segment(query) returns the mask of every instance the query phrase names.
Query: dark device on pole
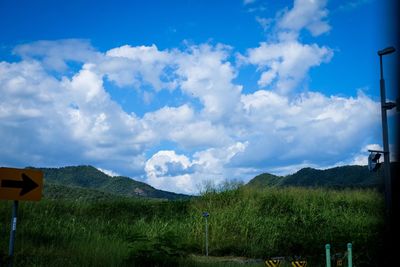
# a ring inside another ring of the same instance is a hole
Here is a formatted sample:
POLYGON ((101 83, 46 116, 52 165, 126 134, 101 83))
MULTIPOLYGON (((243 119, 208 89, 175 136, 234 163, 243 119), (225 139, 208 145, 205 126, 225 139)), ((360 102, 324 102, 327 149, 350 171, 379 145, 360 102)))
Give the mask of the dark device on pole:
POLYGON ((381 164, 379 161, 381 154, 376 152, 371 152, 368 158, 368 168, 371 172, 375 172, 380 168, 381 164))
POLYGON ((379 51, 378 50, 378 55, 381 56, 392 53, 396 51, 394 47, 386 47, 388 48, 383 49, 379 51))

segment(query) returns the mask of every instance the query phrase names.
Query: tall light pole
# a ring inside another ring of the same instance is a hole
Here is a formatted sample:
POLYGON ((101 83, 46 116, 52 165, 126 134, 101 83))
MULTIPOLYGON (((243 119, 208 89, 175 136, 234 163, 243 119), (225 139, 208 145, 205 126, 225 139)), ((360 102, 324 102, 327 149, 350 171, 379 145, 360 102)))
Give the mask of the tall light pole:
POLYGON ((386 102, 385 82, 383 74, 383 70, 382 57, 385 55, 390 54, 395 52, 395 47, 388 47, 384 49, 377 52, 380 59, 380 86, 381 106, 382 128, 383 144, 384 164, 385 186, 385 192, 386 212, 390 219, 390 215, 392 208, 392 194, 390 162, 390 158, 388 138, 387 110, 389 110, 396 106, 396 104, 391 102, 386 102))

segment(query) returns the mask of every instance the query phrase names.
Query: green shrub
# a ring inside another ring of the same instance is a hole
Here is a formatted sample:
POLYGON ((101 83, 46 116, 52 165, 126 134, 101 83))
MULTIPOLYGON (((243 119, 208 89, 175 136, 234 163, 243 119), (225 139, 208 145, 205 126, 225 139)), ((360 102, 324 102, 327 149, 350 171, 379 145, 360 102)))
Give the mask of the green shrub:
POLYGON ((177 266, 182 259, 187 255, 187 247, 182 242, 180 238, 172 231, 169 231, 162 233, 158 236, 151 238, 140 233, 137 233, 130 237, 129 247, 130 251, 128 258, 125 260, 125 264, 133 266, 177 266))

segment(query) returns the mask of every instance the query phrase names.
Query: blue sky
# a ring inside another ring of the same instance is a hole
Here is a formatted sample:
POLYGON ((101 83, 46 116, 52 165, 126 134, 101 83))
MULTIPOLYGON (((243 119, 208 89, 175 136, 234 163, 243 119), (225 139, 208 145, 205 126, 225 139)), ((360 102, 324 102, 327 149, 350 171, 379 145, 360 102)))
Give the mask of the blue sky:
MULTIPOLYGON (((43 167, 90 164, 108 173, 129 176, 165 190, 187 193, 197 193, 203 185, 211 181, 216 184, 231 179, 245 181, 264 171, 284 175, 305 167, 325 168, 347 164, 366 164, 367 148, 379 148, 381 143, 379 103, 379 61, 376 51, 394 43, 390 15, 391 1, 364 0, 224 1, 46 1, 2 1, 0 6, 0 89, 3 100, 0 105, 0 165, 14 167, 34 166, 43 167)), ((384 57, 387 88, 394 88, 396 54, 384 57)), ((395 99, 394 92, 388 90, 388 98, 395 99)))

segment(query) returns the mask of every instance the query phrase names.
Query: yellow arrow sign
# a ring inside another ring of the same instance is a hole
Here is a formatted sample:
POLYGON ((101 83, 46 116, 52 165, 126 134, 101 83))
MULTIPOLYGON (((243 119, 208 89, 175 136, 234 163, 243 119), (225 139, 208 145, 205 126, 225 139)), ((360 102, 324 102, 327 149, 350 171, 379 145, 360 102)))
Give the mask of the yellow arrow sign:
POLYGON ((43 186, 43 172, 36 170, 25 169, 5 168, 0 168, 0 199, 9 200, 17 200, 38 201, 41 199, 43 186))

